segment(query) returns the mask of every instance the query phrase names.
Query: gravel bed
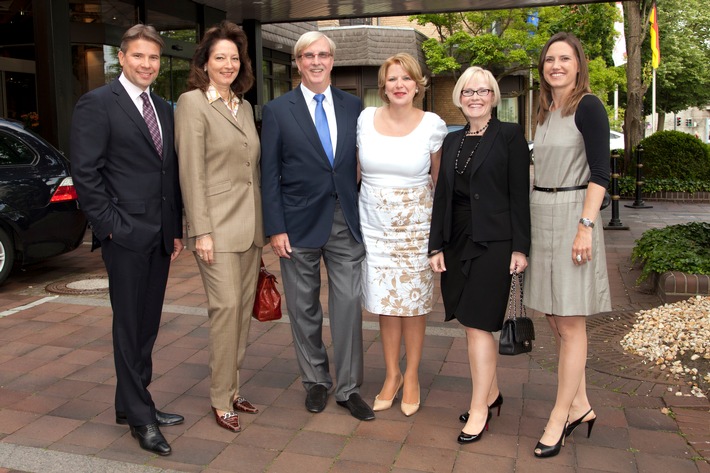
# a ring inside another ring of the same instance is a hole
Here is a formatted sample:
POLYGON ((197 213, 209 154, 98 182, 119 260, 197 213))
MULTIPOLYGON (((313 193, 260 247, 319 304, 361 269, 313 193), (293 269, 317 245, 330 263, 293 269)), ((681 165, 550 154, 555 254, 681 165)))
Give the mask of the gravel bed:
MULTIPOLYGON (((619 342, 626 351, 643 357, 650 363, 669 373, 674 379, 689 386, 692 394, 698 397, 707 397, 710 387, 710 297, 697 296, 687 300, 637 312, 637 319, 630 332, 619 342)), ((675 395, 683 395, 679 391, 675 395)))

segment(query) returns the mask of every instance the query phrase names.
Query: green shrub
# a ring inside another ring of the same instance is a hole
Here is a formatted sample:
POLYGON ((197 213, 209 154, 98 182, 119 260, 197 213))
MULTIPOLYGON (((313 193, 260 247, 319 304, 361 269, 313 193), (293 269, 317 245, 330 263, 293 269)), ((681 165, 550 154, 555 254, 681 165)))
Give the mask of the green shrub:
MULTIPOLYGON (((670 192, 686 192, 690 193, 697 192, 710 192, 710 180, 689 180, 673 178, 668 179, 660 178, 647 178, 643 176, 644 184, 642 188, 642 192, 649 193, 665 191, 670 192)), ((619 187, 621 196, 630 197, 635 197, 636 178, 631 176, 624 176, 619 178, 619 187)))
POLYGON ((642 159, 644 178, 672 178, 688 180, 701 180, 710 179, 710 148, 692 135, 676 131, 660 131, 640 141, 644 151, 642 159))
POLYGON ((641 262, 643 266, 642 273, 636 282, 639 283, 647 278, 652 272, 661 273, 669 271, 679 271, 694 274, 710 274, 710 223, 704 222, 694 222, 686 224, 671 225, 664 228, 647 230, 636 242, 636 246, 632 250, 632 262, 641 262))

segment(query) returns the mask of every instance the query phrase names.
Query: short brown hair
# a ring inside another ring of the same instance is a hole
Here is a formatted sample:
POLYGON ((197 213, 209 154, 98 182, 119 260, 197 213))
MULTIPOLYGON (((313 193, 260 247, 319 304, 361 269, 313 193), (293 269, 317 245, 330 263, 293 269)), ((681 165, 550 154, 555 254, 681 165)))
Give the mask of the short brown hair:
POLYGON ((226 40, 233 42, 237 47, 239 55, 240 67, 238 75, 230 87, 235 94, 240 97, 254 85, 254 75, 250 58, 247 51, 248 41, 246 34, 235 24, 226 20, 206 31, 193 56, 188 81, 188 90, 198 89, 206 91, 211 83, 205 68, 210 56, 212 48, 217 41, 226 40))
POLYGON ((129 28, 124 34, 120 45, 120 49, 125 55, 127 51, 129 43, 136 40, 141 39, 153 42, 159 45, 161 52, 164 50, 165 44, 161 36, 153 26, 141 24, 137 24, 129 28))
POLYGON ((575 113, 579 103, 584 95, 591 93, 589 73, 587 61, 581 41, 573 33, 563 32, 558 32, 550 38, 542 49, 538 65, 538 69, 540 81, 540 103, 537 118, 538 124, 543 123, 552 104, 552 100, 551 87, 544 77, 544 69, 545 59, 550 46, 556 42, 562 41, 571 46, 575 53, 576 58, 578 62, 578 74, 575 86, 569 97, 567 98, 566 103, 562 104, 561 115, 568 116, 575 113))
POLYGON ((414 99, 417 99, 423 95, 423 91, 427 84, 427 80, 423 75, 422 70, 417 60, 411 55, 407 53, 398 53, 388 58, 381 66, 378 73, 378 89, 380 98, 386 103, 389 103, 389 98, 386 96, 385 89, 387 70, 391 65, 400 65, 404 70, 417 84, 417 90, 414 99))

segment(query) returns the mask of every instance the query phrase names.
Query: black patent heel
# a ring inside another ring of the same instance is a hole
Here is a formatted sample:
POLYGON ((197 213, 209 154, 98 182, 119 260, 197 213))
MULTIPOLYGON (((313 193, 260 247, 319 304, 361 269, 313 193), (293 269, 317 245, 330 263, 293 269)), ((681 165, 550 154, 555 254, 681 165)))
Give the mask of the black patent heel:
POLYGON ((570 436, 575 429, 583 423, 588 423, 588 429, 587 438, 589 438, 594 424, 596 420, 596 415, 592 418, 586 421, 582 420, 588 415, 594 411, 591 407, 587 412, 583 414, 580 418, 571 423, 568 424, 566 431, 566 436, 570 436))
POLYGON ((556 444, 551 446, 545 445, 538 441, 534 451, 534 455, 539 458, 546 458, 556 456, 560 451, 562 446, 564 446, 567 428, 569 424, 567 422, 563 429, 562 434, 559 440, 556 444))
MULTIPOLYGON (((492 404, 488 406, 488 409, 498 408, 497 412, 497 416, 500 416, 501 407, 503 403, 503 398, 500 391, 497 397, 492 404)), ((459 417, 460 422, 465 423, 467 422, 469 417, 469 412, 464 412, 459 417)))

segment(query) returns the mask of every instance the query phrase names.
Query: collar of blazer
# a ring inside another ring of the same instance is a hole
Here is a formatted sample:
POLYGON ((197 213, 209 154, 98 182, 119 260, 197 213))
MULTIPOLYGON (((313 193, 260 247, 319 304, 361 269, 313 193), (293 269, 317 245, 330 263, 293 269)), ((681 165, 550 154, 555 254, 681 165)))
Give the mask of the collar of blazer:
MULTIPOLYGON (((110 85, 112 91, 115 95, 117 104, 129 117, 136 126, 147 141, 151 148, 155 148, 150 132, 143 117, 130 97, 127 92, 118 79, 115 79, 110 85)), ((165 147, 167 143, 166 136, 172 135, 172 130, 169 124, 169 119, 162 107, 158 105, 159 98, 151 92, 151 98, 153 101, 163 134, 163 156, 165 153, 165 147)))
MULTIPOLYGON (((293 96, 290 101, 291 105, 291 112, 297 124, 302 130, 304 135, 308 140, 326 165, 330 168, 330 163, 324 150, 316 129, 315 124, 311 116, 300 86, 292 90, 293 96)), ((346 111, 340 95, 341 91, 331 86, 331 91, 333 99, 336 121, 339 123, 345 123, 345 119, 344 115, 346 111)), ((342 143, 345 131, 342 126, 338 126, 337 136, 338 143, 342 143)), ((335 167, 339 163, 338 157, 342 150, 342 146, 338 146, 336 142, 335 167)))
MULTIPOLYGON (((488 157, 498 135, 501 127, 501 123, 498 119, 494 117, 483 136, 480 144, 475 153, 474 159, 472 160, 471 177, 472 178, 481 165, 488 157)), ((449 181, 452 185, 455 177, 454 162, 457 153, 450 153, 450 161, 446 163, 446 175, 449 181)), ((454 150, 457 150, 461 141, 464 137, 464 130, 458 130, 452 144, 454 150)))
MULTIPOLYGON (((243 125, 244 115, 244 102, 241 98, 237 112, 236 117, 232 114, 228 107, 224 102, 221 96, 217 95, 214 99, 210 97, 210 91, 207 92, 203 92, 203 95, 212 108, 229 121, 229 123, 241 130, 243 125)), ((214 92, 217 93, 215 88, 214 92)))

